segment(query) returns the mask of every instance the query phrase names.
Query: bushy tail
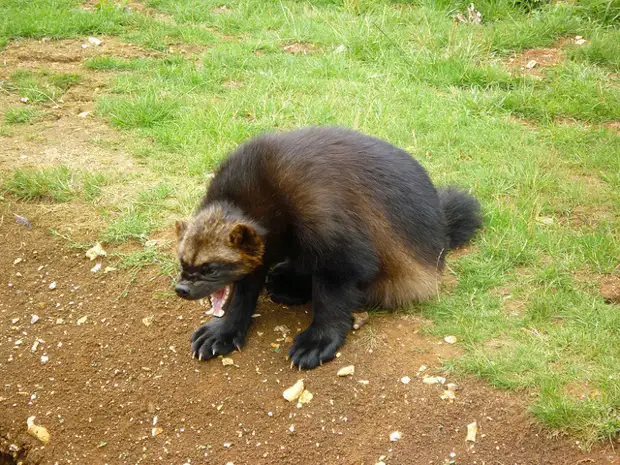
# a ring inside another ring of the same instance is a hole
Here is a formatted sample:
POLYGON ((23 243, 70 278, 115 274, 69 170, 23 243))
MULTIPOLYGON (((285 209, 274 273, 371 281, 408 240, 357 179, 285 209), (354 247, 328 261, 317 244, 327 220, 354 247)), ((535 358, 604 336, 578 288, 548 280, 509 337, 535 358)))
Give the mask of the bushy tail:
POLYGON ((448 186, 438 190, 440 201, 446 221, 447 227, 447 234, 449 238, 449 249, 455 249, 467 243, 482 226, 482 220, 481 207, 479 201, 471 195, 453 186, 448 186))

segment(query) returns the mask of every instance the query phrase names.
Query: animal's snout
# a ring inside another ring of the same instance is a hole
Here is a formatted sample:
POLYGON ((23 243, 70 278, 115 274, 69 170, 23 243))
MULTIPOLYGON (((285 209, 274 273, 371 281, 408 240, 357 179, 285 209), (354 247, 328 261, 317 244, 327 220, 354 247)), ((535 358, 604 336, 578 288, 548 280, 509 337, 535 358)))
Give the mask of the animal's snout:
POLYGON ((186 284, 180 283, 176 285, 175 290, 177 295, 182 298, 189 298, 191 294, 191 292, 190 287, 186 284))

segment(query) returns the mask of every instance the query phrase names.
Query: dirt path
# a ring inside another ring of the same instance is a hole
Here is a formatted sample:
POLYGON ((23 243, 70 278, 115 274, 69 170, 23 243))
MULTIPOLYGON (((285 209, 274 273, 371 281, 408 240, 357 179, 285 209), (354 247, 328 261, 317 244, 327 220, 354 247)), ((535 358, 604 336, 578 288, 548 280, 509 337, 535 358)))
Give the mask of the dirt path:
POLYGON ((11 444, 21 448, 25 463, 120 464, 153 463, 180 464, 374 464, 382 460, 387 464, 618 464, 618 456, 603 446, 585 454, 569 439, 551 439, 531 423, 522 399, 495 391, 475 380, 446 378, 460 386, 453 403, 441 399, 442 387, 423 383, 419 368, 426 364, 426 374, 436 375, 441 360, 456 355, 454 347, 417 334, 424 321, 408 315, 372 316, 369 323, 349 338, 340 358, 308 373, 291 370, 284 356, 290 344, 273 328, 284 324, 293 334, 309 322, 308 307, 287 310, 262 300, 244 352, 232 354, 236 366, 223 366, 220 360, 203 363, 190 359, 188 339, 208 308, 169 296, 169 279, 151 277, 149 270, 139 273, 137 281, 128 286, 129 274, 120 271, 91 273, 93 263, 75 250, 67 249, 47 232, 49 216, 37 215, 25 207, 5 205, 0 213, 0 375, 0 447, 6 461, 11 444), (301 377, 315 398, 300 409, 284 400, 281 393, 301 377), (32 415, 52 433, 47 447, 25 434, 27 418, 32 415), (33 230, 14 224, 13 212, 32 215, 33 230), (480 425, 476 443, 466 442, 467 425, 475 420, 480 425), (345 378, 336 377, 337 369, 354 363, 355 375, 345 378), (399 431, 403 437, 395 443, 388 440, 392 431, 399 431), (161 433, 151 436, 155 416, 161 433), (404 375, 412 379, 408 385, 399 381, 404 375), (152 316, 152 323, 147 327, 142 320, 152 316), (40 319, 31 325, 33 313, 40 319))

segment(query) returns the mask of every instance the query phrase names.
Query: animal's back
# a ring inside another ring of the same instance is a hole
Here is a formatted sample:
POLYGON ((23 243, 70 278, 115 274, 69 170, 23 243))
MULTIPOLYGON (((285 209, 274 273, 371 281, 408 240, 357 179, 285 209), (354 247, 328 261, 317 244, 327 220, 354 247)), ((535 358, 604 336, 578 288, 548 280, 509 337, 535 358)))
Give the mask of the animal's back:
POLYGON ((321 127, 259 137, 242 146, 224 162, 209 189, 208 198, 232 200, 248 213, 278 228, 286 229, 292 226, 302 242, 314 243, 318 237, 368 237, 380 259, 380 271, 369 289, 370 303, 392 306, 414 299, 427 298, 436 289, 436 270, 442 263, 442 251, 447 245, 445 223, 436 190, 424 169, 406 152, 384 141, 342 128, 321 127))

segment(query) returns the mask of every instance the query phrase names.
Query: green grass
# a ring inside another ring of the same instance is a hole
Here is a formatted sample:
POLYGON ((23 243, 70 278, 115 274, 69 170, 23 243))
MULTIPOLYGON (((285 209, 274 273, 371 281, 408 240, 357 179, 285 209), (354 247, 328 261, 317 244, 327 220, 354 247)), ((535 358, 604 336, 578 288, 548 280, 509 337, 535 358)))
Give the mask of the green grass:
POLYGON ((102 193, 101 188, 109 182, 105 174, 94 174, 87 172, 77 172, 64 165, 42 169, 30 168, 17 169, 4 179, 0 186, 3 190, 19 199, 27 201, 42 201, 67 202, 76 198, 83 198, 88 201, 94 201, 100 197, 102 193))
POLYGON ((58 166, 60 167, 39 170, 33 169, 16 169, 4 184, 4 189, 18 198, 29 201, 36 200, 51 200, 57 202, 66 202, 75 197, 74 177, 70 169, 65 166, 58 166))
POLYGON ((49 104, 58 105, 57 100, 65 94, 68 89, 80 82, 81 76, 74 73, 57 72, 44 69, 40 70, 36 73, 26 69, 18 69, 12 73, 6 86, 7 90, 19 93, 19 97, 26 98, 29 103, 49 104))
MULTIPOLYGON (((578 0, 574 2, 483 0, 475 4, 484 16, 482 25, 456 24, 452 17, 471 2, 458 0, 396 2, 363 0, 280 1, 149 0, 144 3, 162 15, 144 15, 113 1, 87 12, 77 0, 44 0, 37 3, 9 0, 0 3, 0 47, 23 37, 74 38, 100 33, 162 52, 155 56, 131 58, 101 55, 84 60, 83 68, 109 81, 96 103, 96 115, 123 133, 123 149, 131 153, 140 169, 123 177, 104 173, 75 172, 63 167, 42 171, 19 170, 4 177, 3 188, 12 195, 29 200, 84 201, 96 203, 107 224, 99 238, 112 243, 138 241, 142 247, 117 258, 133 271, 154 262, 171 275, 175 260, 146 242, 155 230, 169 227, 174 217, 189 215, 199 200, 207 176, 236 144, 263 131, 326 124, 346 125, 388 140, 408 150, 426 167, 437 184, 456 183, 471 189, 483 202, 487 225, 467 255, 449 261, 450 271, 459 279, 457 288, 442 293, 438 300, 408 309, 433 319, 432 334, 456 334, 465 354, 449 364, 457 373, 475 373, 497 387, 529 393, 532 413, 551 429, 569 433, 589 443, 612 438, 620 432, 620 311, 599 296, 598 282, 605 276, 617 272, 620 246, 620 133, 606 124, 620 120, 620 4, 606 0, 578 0), (564 60, 553 68, 540 70, 540 77, 521 77, 506 66, 509 57, 528 48, 557 46, 564 42, 564 60), (294 41, 314 47, 313 53, 294 55, 283 49, 294 41), (582 400, 571 392, 584 385, 596 394, 582 400), (580 34, 587 42, 579 46, 565 40, 580 34), (225 3, 228 12, 216 11, 225 3)), ((12 70, 0 90, 47 106, 59 101, 70 86, 80 84, 80 72, 12 70)), ((9 115, 6 111, 2 137, 18 137, 18 129, 8 125, 29 116, 9 115)), ((94 140, 99 150, 119 149, 94 140)))
POLYGON ((4 121, 8 124, 20 124, 31 123, 43 117, 46 113, 43 111, 33 108, 26 107, 24 108, 12 108, 7 110, 4 115, 4 121))
POLYGON ((108 227, 102 234, 102 239, 111 243, 119 243, 131 239, 146 242, 149 234, 157 225, 161 226, 168 210, 173 210, 176 203, 172 198, 175 189, 171 183, 162 182, 152 187, 140 191, 132 203, 111 214, 111 221, 108 227))
POLYGON ((579 46, 572 46, 567 51, 568 56, 575 61, 587 63, 600 66, 614 72, 620 72, 620 30, 616 29, 597 32, 586 44, 579 46))

